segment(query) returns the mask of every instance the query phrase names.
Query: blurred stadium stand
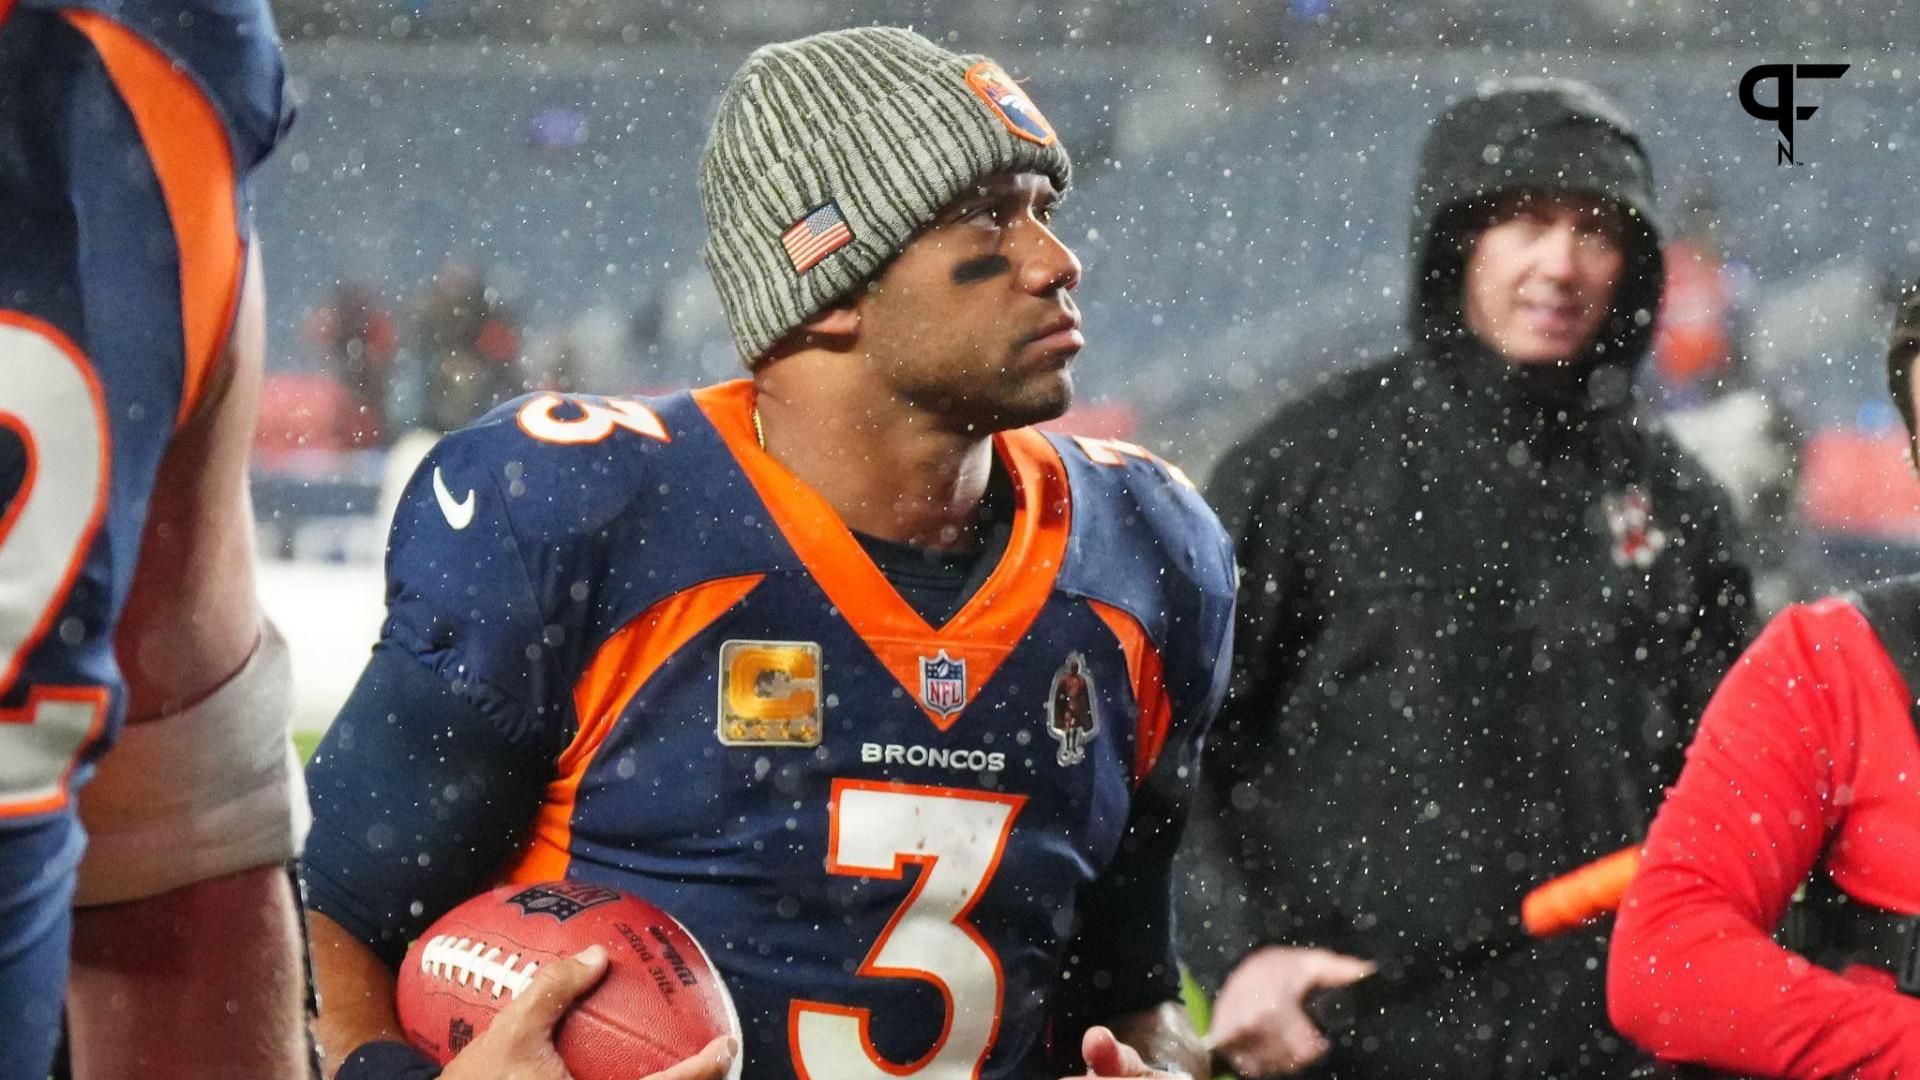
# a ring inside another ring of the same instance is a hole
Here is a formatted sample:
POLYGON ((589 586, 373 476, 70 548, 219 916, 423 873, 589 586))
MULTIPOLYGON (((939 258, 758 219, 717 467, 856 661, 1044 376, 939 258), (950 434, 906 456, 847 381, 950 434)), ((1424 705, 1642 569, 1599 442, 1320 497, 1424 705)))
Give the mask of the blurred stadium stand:
MULTIPOLYGON (((1398 317, 1410 176, 1425 122, 1446 100, 1491 74, 1550 72, 1587 78, 1612 91, 1648 130, 1661 179, 1707 176, 1718 191, 1720 243, 1752 275, 1759 327, 1769 295, 1794 290, 1840 259, 1883 277, 1920 263, 1910 199, 1904 147, 1920 134, 1908 73, 1874 62, 1824 92, 1820 115, 1800 128, 1797 167, 1775 166, 1772 129, 1743 114, 1730 96, 1742 70, 1775 54, 1723 53, 1553 58, 1439 54, 1400 59, 1352 54, 1257 80, 1223 80, 1203 52, 1077 51, 1071 63, 1033 53, 1008 56, 1074 149, 1080 171, 1064 227, 1089 268, 1082 291, 1091 344, 1081 366, 1088 392, 1144 401, 1146 430, 1197 442, 1196 463, 1288 386, 1322 374, 1316 356, 1345 354, 1348 341, 1389 338, 1398 317)), ((743 50, 737 47, 555 48, 338 42, 292 49, 301 118, 284 150, 268 164, 259 213, 271 277, 277 365, 306 363, 292 331, 342 275, 372 282, 399 311, 449 254, 483 264, 519 309, 532 337, 552 337, 590 308, 664 314, 660 336, 626 373, 629 385, 683 385, 735 373, 699 256, 701 222, 694 176, 708 109, 743 50)), ((1858 355, 1826 355, 1780 355, 1764 340, 1752 348, 1802 419, 1821 426, 1846 420, 1878 387, 1858 355)), ((1839 327, 1830 339, 1857 350, 1877 341, 1878 325, 1864 335, 1839 327)), ((1846 315, 1827 306, 1795 316, 1801 324, 1846 315)))
POLYGON ((1730 0, 1442 0, 1388 4, 1365 0, 1104 0, 1071 6, 967 0, 795 0, 773 5, 754 0, 573 0, 539 3, 522 0, 277 0, 275 10, 290 39, 352 37, 397 40, 482 38, 499 42, 711 45, 775 40, 834 25, 886 22, 951 33, 975 47, 1086 45, 1148 47, 1206 44, 1231 66, 1270 67, 1303 53, 1342 49, 1430 51, 1434 48, 1699 50, 1763 46, 1786 40, 1804 47, 1879 49, 1920 36, 1920 14, 1909 5, 1861 5, 1812 0, 1751 4, 1730 0))

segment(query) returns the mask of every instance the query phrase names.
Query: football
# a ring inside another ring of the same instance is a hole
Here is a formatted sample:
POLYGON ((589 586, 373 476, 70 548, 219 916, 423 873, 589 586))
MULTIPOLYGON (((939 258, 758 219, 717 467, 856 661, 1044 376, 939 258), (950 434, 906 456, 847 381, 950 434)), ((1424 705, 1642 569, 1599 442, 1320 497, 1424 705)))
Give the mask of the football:
MULTIPOLYGON (((680 923, 650 903, 618 890, 576 881, 502 886, 451 909, 411 945, 398 978, 398 1014, 411 1041, 443 1065, 483 1031, 545 965, 565 959, 596 943, 607 947, 610 959, 606 976, 576 1002, 554 1030, 554 1044, 575 1080, 632 1080, 684 1060, 724 1033, 740 1038, 740 1024, 728 991, 703 949, 680 923)), ((742 1059, 736 1057, 729 1076, 739 1077, 742 1059)))

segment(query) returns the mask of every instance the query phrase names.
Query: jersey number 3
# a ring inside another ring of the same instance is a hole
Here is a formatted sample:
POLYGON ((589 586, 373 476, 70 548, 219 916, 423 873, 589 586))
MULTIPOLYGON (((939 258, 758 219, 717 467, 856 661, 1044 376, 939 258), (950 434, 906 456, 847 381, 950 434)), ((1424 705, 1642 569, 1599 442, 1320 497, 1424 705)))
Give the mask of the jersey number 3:
POLYGON ((806 1080, 963 1080, 977 1076, 999 1027, 1005 981, 996 954, 967 918, 999 866, 1024 797, 942 788, 842 780, 834 784, 830 806, 829 872, 838 875, 901 880, 907 863, 920 863, 918 880, 857 971, 862 977, 914 978, 937 986, 945 1000, 946 1015, 940 1040, 918 1061, 900 1065, 883 1059, 870 1039, 870 1010, 798 1000, 790 1008, 789 1039, 796 1072, 806 1080))
MULTIPOLYGON (((0 697, 12 692, 30 653, 55 627, 57 617, 101 523, 107 497, 109 460, 106 407, 97 379, 82 354, 56 330, 37 321, 0 310, 0 423, 24 449, 24 472, 15 491, 0 493, 0 632, 0 697)), ((0 709, 0 818, 38 813, 64 806, 71 769, 106 718, 107 692, 101 687, 33 686, 21 708, 0 709)))

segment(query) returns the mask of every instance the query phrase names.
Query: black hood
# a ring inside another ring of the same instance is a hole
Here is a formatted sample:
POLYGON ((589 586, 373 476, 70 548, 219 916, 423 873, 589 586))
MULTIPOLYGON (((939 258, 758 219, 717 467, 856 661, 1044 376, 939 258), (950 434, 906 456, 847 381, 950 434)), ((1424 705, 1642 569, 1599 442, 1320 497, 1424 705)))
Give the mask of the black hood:
MULTIPOLYGON (((1587 196, 1617 203, 1628 219, 1627 260, 1614 300, 1614 310, 1587 356, 1577 365, 1582 383, 1597 365, 1617 365, 1629 372, 1649 350, 1663 284, 1663 265, 1655 222, 1652 172, 1644 148, 1615 106, 1589 86, 1572 81, 1534 79, 1493 82, 1454 104, 1434 122, 1423 148, 1414 203, 1410 328, 1415 341, 1449 352, 1472 341, 1462 322, 1463 276, 1469 242, 1495 201, 1510 194, 1530 192, 1587 196)), ((1607 380, 1623 391, 1629 379, 1607 380)))

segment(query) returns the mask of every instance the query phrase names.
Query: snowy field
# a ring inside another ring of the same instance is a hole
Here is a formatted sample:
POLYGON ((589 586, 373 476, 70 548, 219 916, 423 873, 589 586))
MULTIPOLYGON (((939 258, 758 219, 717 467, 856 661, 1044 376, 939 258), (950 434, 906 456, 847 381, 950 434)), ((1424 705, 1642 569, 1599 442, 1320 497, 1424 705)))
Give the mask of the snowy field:
POLYGON ((263 605, 290 644, 295 684, 294 731, 318 733, 327 726, 350 691, 378 634, 383 611, 383 572, 379 562, 337 563, 264 559, 257 564, 263 605))

